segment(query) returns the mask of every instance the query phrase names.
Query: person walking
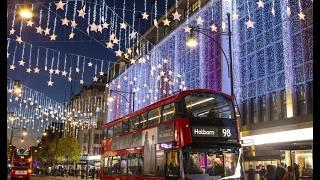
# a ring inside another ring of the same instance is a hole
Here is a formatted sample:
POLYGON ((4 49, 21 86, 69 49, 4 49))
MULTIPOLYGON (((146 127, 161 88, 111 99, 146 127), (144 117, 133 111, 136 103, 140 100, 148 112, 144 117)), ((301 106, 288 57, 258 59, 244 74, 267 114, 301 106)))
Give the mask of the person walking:
POLYGON ((260 179, 263 180, 265 179, 266 171, 265 166, 261 166, 261 168, 259 172, 260 179))
POLYGON ((295 163, 294 162, 293 169, 295 176, 296 180, 299 180, 300 178, 300 176, 299 165, 295 163))
POLYGON ((283 177, 283 179, 281 180, 296 180, 295 174, 293 170, 292 166, 288 166, 288 170, 283 177))
POLYGON ((256 170, 252 167, 254 166, 250 164, 249 166, 248 175, 248 180, 255 180, 256 170))
POLYGON ((282 162, 281 164, 277 166, 276 171, 276 176, 275 180, 282 180, 284 175, 285 175, 286 171, 284 167, 284 165, 282 162))
POLYGON ((272 165, 267 165, 266 168, 267 170, 265 175, 265 179, 268 180, 274 180, 275 178, 275 174, 276 176, 275 171, 275 167, 272 165))

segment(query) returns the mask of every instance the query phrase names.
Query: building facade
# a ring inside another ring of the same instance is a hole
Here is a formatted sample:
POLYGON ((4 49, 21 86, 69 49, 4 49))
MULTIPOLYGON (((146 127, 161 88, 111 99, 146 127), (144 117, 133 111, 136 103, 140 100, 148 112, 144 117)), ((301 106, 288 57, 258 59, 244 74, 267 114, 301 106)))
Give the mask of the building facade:
MULTIPOLYGON (((234 62, 233 68, 235 97, 240 110, 241 118, 241 131, 244 148, 245 169, 251 164, 255 166, 271 164, 275 165, 283 163, 289 166, 295 163, 300 166, 300 174, 304 176, 312 176, 313 108, 313 9, 312 0, 301 1, 291 0, 280 1, 266 0, 263 7, 258 7, 255 1, 228 0, 196 1, 181 0, 178 10, 183 16, 180 22, 172 22, 170 27, 151 27, 144 36, 156 45, 152 48, 150 52, 117 76, 113 78, 109 85, 109 89, 114 89, 131 92, 136 92, 134 98, 128 94, 118 95, 113 95, 115 100, 109 104, 108 113, 108 122, 116 119, 130 112, 131 103, 123 99, 135 99, 134 110, 139 109, 181 90, 197 88, 208 88, 230 93, 230 80, 228 76, 228 66, 217 44, 202 34, 194 33, 199 43, 196 48, 191 49, 186 46, 186 41, 189 35, 184 28, 198 26, 209 29, 213 22, 218 28, 218 32, 226 32, 226 13, 230 12, 232 16, 232 54, 234 62), (254 21, 254 28, 247 28, 246 24, 248 20, 254 21), (203 20, 203 25, 199 25, 198 21, 199 17, 203 20)), ((211 32, 210 35, 219 42, 224 51, 228 52, 228 38, 219 33, 211 32)), ((170 8, 172 12, 176 8, 170 8)))

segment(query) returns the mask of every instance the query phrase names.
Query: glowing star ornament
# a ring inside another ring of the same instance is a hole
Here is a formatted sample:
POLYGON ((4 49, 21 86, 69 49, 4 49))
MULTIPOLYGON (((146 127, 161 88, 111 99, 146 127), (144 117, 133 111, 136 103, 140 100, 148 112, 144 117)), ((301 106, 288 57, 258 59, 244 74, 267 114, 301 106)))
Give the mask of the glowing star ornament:
POLYGON ((92 65, 92 62, 89 62, 88 65, 90 67, 92 67, 93 63, 92 65))
POLYGON ((42 34, 43 30, 41 27, 42 26, 38 26, 37 28, 36 26, 36 33, 42 34))
POLYGON ((157 19, 155 19, 154 18, 153 23, 156 28, 158 28, 158 23, 157 19))
POLYGON ((32 70, 29 66, 26 71, 27 73, 31 73, 32 70))
POLYGON ((90 31, 98 32, 97 31, 97 25, 95 23, 91 23, 93 24, 89 25, 90 27, 90 31))
POLYGON ((21 36, 16 36, 16 42, 18 42, 20 44, 23 42, 21 36))
POLYGON ((184 32, 190 33, 191 32, 191 28, 188 26, 187 25, 184 29, 184 32))
POLYGON ((64 70, 63 72, 62 70, 62 76, 66 76, 67 74, 68 73, 64 70))
POLYGON ((135 62, 136 61, 132 58, 130 61, 131 64, 134 64, 135 62))
POLYGON ((49 74, 53 74, 54 70, 52 68, 49 70, 49 74))
POLYGON ((28 20, 27 22, 27 26, 32 27, 34 23, 33 22, 32 20, 28 20))
POLYGON ((175 20, 181 21, 180 20, 180 16, 182 15, 177 12, 179 11, 175 11, 175 13, 172 13, 174 21, 175 20))
POLYGON ((263 0, 258 0, 260 1, 256 2, 258 6, 258 8, 264 8, 264 4, 263 0))
POLYGON ((201 16, 199 16, 196 21, 197 25, 203 25, 204 20, 203 20, 201 16))
POLYGON ((75 20, 74 20, 72 21, 71 22, 71 26, 72 28, 76 28, 77 24, 75 20))
POLYGON ((44 35, 49 35, 50 34, 50 30, 47 26, 46 29, 42 32, 44 32, 44 35))
POLYGON ((126 53, 124 53, 124 56, 127 60, 129 57, 130 56, 126 53))
POLYGON ((54 33, 50 36, 50 40, 56 40, 57 35, 54 34, 54 33))
POLYGON ((105 21, 102 25, 103 30, 104 29, 107 29, 109 26, 110 25, 106 22, 105 21))
POLYGON ((72 80, 72 78, 70 77, 68 77, 68 81, 71 82, 72 80))
POLYGON ((9 31, 10 35, 13 35, 15 33, 15 29, 13 28, 9 31))
POLYGON ((274 17, 276 14, 275 8, 273 6, 271 12, 274 17))
POLYGON ((95 81, 96 83, 98 79, 95 75, 93 78, 94 83, 95 81))
POLYGON ((167 19, 169 18, 166 18, 166 19, 162 21, 165 27, 166 26, 170 26, 170 22, 172 22, 167 19))
POLYGON ((137 32, 133 31, 129 34, 130 39, 135 39, 137 34, 137 32))
POLYGON ((103 70, 102 72, 101 70, 99 73, 100 76, 103 76, 104 74, 103 70))
POLYGON ((61 0, 57 3, 55 3, 56 7, 56 11, 57 10, 59 9, 64 10, 64 5, 67 3, 63 3, 61 0))
POLYGON ((22 58, 19 62, 18 60, 18 62, 20 66, 24 66, 25 62, 22 58))
POLYGON ((84 84, 84 80, 82 78, 80 81, 80 84, 84 84))
POLYGON ((291 9, 292 8, 288 7, 286 9, 287 16, 290 16, 291 14, 291 9))
POLYGON ((149 15, 145 12, 144 12, 140 15, 142 15, 142 19, 148 20, 149 15))
POLYGON ((217 26, 214 24, 213 23, 210 27, 212 32, 217 32, 217 26))
POLYGON ((119 49, 116 51, 115 52, 117 57, 121 57, 123 52, 119 49))
POLYGON ((120 29, 126 29, 127 26, 125 22, 121 22, 123 23, 120 23, 120 29))
POLYGON ((61 70, 57 69, 55 70, 55 74, 59 75, 60 71, 61 70))
POLYGON ((166 58, 164 58, 163 61, 164 64, 167 64, 168 63, 168 59, 166 58))
POLYGON ((101 33, 102 33, 103 27, 102 29, 102 25, 97 25, 97 31, 101 33))
POLYGON ((34 73, 35 73, 39 74, 40 70, 37 66, 35 69, 34 67, 34 73))
POLYGON ((232 19, 234 20, 238 20, 239 18, 239 13, 238 15, 235 11, 232 15, 232 19))
POLYGON ((11 70, 14 70, 15 69, 15 65, 13 64, 11 64, 10 67, 11 70))
POLYGON ((52 80, 51 82, 51 78, 49 81, 47 81, 48 86, 53 86, 54 82, 52 80))
POLYGON ((85 12, 85 7, 79 10, 77 10, 78 14, 78 18, 79 17, 85 18, 86 13, 85 12))
POLYGON ((69 39, 73 39, 75 34, 76 33, 71 32, 69 35, 69 39))
POLYGON ((256 23, 250 20, 252 19, 250 19, 245 23, 247 28, 247 29, 252 28, 254 28, 254 23, 256 23))
POLYGON ((118 44, 119 42, 119 40, 115 37, 113 40, 114 45, 115 44, 118 44))
POLYGON ((107 44, 107 48, 112 49, 113 48, 113 44, 110 40, 107 44))
POLYGON ((298 15, 300 20, 305 20, 305 14, 302 12, 301 11, 298 15))
POLYGON ((61 19, 62 23, 62 25, 64 25, 68 26, 68 25, 70 21, 70 19, 69 21, 66 17, 63 19, 61 19))
POLYGON ((132 49, 130 47, 127 49, 127 53, 130 54, 132 53, 132 49))

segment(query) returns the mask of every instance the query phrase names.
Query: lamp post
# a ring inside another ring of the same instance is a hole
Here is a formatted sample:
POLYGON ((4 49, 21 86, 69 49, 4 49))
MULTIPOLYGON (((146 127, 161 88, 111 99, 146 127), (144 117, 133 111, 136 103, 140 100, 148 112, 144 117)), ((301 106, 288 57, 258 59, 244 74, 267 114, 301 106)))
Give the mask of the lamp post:
POLYGON ((231 96, 234 96, 233 76, 232 59, 232 47, 231 36, 232 36, 230 20, 230 13, 227 13, 228 23, 228 32, 220 32, 219 34, 228 36, 229 55, 229 59, 228 59, 226 54, 222 47, 221 48, 220 42, 216 41, 215 38, 210 35, 209 36, 210 29, 206 29, 197 27, 191 27, 191 31, 187 41, 186 44, 186 45, 190 47, 194 47, 198 45, 197 41, 194 35, 194 32, 198 32, 204 35, 214 41, 219 49, 222 51, 223 55, 224 56, 228 66, 228 70, 230 79, 230 86, 231 96))
POLYGON ((132 100, 132 112, 134 112, 134 103, 135 99, 134 101, 135 96, 135 92, 117 91, 119 90, 109 90, 109 95, 107 100, 110 102, 111 102, 115 99, 111 96, 113 92, 114 93, 118 94, 124 98, 129 104, 131 102, 123 95, 121 94, 131 94, 133 95, 132 100))

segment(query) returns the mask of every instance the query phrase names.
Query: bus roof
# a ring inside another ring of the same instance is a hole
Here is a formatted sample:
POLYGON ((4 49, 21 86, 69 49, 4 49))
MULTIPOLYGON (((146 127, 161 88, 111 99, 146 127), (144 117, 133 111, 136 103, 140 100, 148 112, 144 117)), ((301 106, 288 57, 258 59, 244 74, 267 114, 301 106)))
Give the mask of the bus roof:
POLYGON ((188 90, 182 91, 177 94, 161 99, 161 100, 147 106, 139 110, 128 114, 112 121, 104 124, 103 127, 111 126, 125 119, 128 119, 133 117, 139 114, 141 114, 147 111, 163 105, 169 103, 173 102, 178 99, 182 99, 181 98, 194 92, 202 92, 219 94, 226 97, 227 99, 232 100, 233 98, 233 97, 220 91, 209 89, 192 89, 188 90))

